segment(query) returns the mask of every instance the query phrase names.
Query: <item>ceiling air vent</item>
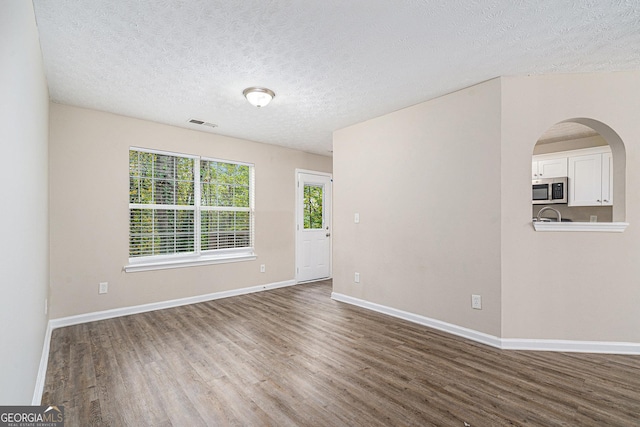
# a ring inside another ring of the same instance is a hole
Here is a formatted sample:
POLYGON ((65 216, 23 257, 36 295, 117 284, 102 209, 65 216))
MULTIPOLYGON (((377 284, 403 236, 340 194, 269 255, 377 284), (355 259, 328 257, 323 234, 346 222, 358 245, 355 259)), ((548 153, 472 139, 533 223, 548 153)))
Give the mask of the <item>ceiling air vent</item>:
POLYGON ((196 119, 191 119, 187 122, 194 124, 212 127, 213 128, 217 127, 217 125, 212 123, 211 123, 196 119))

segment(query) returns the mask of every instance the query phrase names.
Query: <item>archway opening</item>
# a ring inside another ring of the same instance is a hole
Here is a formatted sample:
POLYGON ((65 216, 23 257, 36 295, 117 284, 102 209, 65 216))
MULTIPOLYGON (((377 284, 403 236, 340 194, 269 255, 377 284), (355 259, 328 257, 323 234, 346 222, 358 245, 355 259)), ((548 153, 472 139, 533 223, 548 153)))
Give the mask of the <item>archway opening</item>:
MULTIPOLYGON (((541 209, 547 206, 560 212, 563 221, 588 222, 624 222, 626 207, 625 193, 626 155, 623 141, 616 132, 607 125, 599 121, 585 118, 573 118, 553 125, 537 139, 532 155, 532 179, 534 184, 556 180, 555 182, 565 182, 566 200, 534 200, 532 204, 532 217, 536 218, 541 209)), ((541 215, 544 219, 550 215, 541 215)), ((551 219, 558 216, 551 214, 551 219)), ((545 213, 553 211, 546 209, 545 213)))

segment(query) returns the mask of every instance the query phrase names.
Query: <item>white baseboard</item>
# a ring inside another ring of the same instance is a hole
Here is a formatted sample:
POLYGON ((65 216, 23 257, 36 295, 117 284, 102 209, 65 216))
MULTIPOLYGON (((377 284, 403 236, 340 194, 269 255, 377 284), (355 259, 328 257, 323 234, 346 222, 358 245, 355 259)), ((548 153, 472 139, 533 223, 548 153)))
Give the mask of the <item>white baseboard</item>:
POLYGON ((569 352, 617 354, 632 355, 640 355, 640 343, 620 342, 537 339, 524 339, 502 338, 438 320, 363 300, 342 294, 333 292, 332 299, 350 304, 419 324, 504 350, 519 350, 542 351, 569 352))
POLYGON ((618 354, 621 355, 640 355, 640 343, 620 342, 594 341, 561 340, 541 339, 520 339, 502 338, 502 349, 509 350, 522 350, 543 351, 566 352, 593 353, 618 354))
POLYGON ((32 405, 36 406, 40 405, 44 388, 47 369, 48 363, 48 358, 50 350, 50 344, 52 329, 51 324, 52 323, 48 322, 45 334, 42 353, 37 377, 35 387, 34 393, 32 399, 32 405))
POLYGON ((298 283, 294 280, 285 281, 231 290, 166 301, 159 302, 95 312, 60 318, 50 320, 51 329, 113 318, 152 311, 203 302, 235 296, 247 294, 294 285, 298 283))
POLYGON ((438 320, 419 315, 352 297, 340 293, 332 292, 332 299, 361 307, 367 309, 385 314, 415 323, 430 327, 442 331, 455 335, 470 339, 477 342, 500 348, 500 339, 494 336, 438 320))
POLYGON ((40 405, 43 394, 49 356, 52 331, 57 328, 140 313, 198 303, 268 290, 295 285, 298 283, 294 280, 289 280, 280 282, 237 289, 178 299, 135 306, 126 307, 54 319, 50 319, 48 323, 44 341, 42 354, 33 397, 32 400, 32 405, 40 405))

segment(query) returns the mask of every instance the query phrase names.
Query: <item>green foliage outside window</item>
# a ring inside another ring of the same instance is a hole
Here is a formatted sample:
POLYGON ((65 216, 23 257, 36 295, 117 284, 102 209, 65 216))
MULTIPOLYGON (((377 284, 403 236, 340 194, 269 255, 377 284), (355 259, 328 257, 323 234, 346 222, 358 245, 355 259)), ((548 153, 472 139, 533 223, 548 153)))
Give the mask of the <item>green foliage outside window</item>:
POLYGON ((197 158, 129 150, 129 173, 130 233, 129 256, 133 257, 196 252, 196 219, 200 222, 199 242, 201 251, 231 248, 246 248, 251 246, 251 229, 252 225, 250 204, 251 166, 200 159, 200 168, 196 169, 197 158), (200 200, 195 200, 195 183, 198 172, 200 176, 200 200))
POLYGON ((304 229, 322 229, 323 225, 323 187, 315 185, 304 185, 304 229))
POLYGON ((163 155, 130 150, 129 160, 130 192, 130 203, 179 205, 194 206, 194 159, 190 158, 163 155))
POLYGON ((234 164, 203 160, 200 163, 201 199, 202 206, 216 206, 249 207, 249 193, 250 167, 245 165, 234 164))
POLYGON ((250 246, 250 214, 248 210, 250 206, 250 166, 244 165, 202 160, 200 164, 201 194, 201 205, 203 206, 201 214, 201 250, 211 250, 250 246), (213 206, 223 208, 244 208, 246 211, 230 210, 210 210, 206 208, 213 206))
POLYGON ((178 210, 178 206, 194 206, 193 173, 194 159, 129 150, 129 177, 130 183, 129 200, 131 204, 150 205, 162 205, 163 209, 130 208, 130 257, 194 252, 194 210, 178 210))

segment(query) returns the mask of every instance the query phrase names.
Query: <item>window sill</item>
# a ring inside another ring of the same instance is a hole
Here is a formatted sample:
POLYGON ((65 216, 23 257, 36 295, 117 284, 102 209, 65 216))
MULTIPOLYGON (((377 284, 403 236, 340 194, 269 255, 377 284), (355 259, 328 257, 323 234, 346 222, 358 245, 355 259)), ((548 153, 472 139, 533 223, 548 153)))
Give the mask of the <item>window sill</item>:
POLYGON ((165 259, 158 261, 149 261, 137 262, 133 261, 124 267, 124 271, 128 273, 135 272, 158 270, 180 268, 197 266, 228 263, 250 261, 257 259, 255 253, 243 252, 245 253, 238 253, 221 255, 178 258, 169 260, 165 259))
POLYGON ((534 221, 533 224, 535 231, 546 232, 607 232, 624 232, 629 224, 625 222, 559 222, 540 222, 534 221))

